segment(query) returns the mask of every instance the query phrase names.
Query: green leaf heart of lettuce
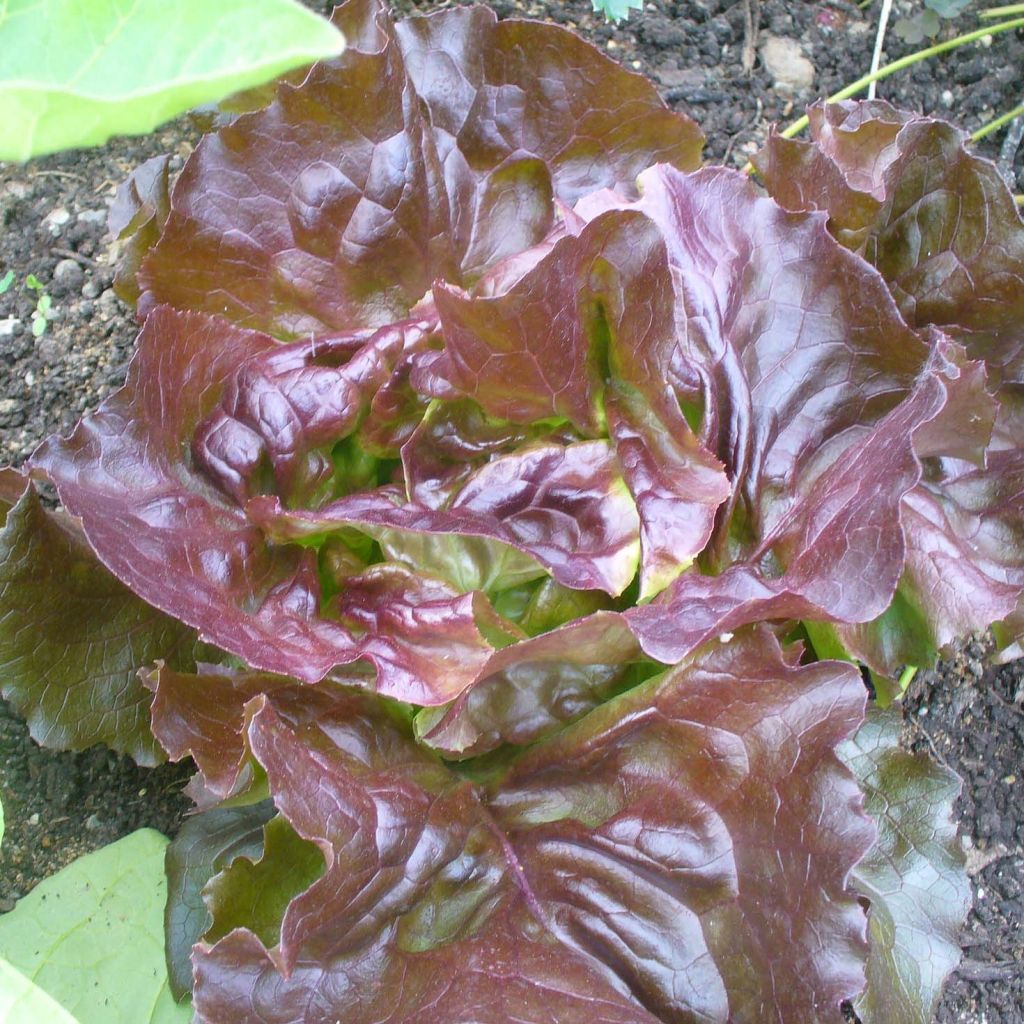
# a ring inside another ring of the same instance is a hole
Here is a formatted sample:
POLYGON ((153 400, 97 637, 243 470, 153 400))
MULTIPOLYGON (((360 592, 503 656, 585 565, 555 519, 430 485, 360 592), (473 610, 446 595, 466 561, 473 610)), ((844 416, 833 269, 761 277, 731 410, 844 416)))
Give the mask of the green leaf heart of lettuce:
POLYGON ((836 1023, 851 999, 866 1022, 929 1021, 954 953, 965 893, 948 823, 955 781, 899 760, 893 726, 865 720, 859 660, 883 680, 931 659, 960 634, 993 625, 1008 657, 1024 635, 1024 228, 998 175, 949 126, 871 102, 813 109, 811 143, 772 139, 758 161, 764 189, 725 167, 702 167, 696 126, 663 106, 650 85, 561 29, 462 7, 395 23, 379 0, 351 0, 334 13, 349 48, 202 141, 170 191, 165 165, 145 164, 121 192, 112 217, 127 256, 118 283, 145 321, 125 388, 1 481, 3 691, 43 738, 73 748, 101 740, 142 757, 194 758, 196 814, 170 849, 167 938, 171 983, 204 1024, 370 1022, 522 1024, 836 1023), (54 485, 64 510, 47 512, 29 477, 54 485))

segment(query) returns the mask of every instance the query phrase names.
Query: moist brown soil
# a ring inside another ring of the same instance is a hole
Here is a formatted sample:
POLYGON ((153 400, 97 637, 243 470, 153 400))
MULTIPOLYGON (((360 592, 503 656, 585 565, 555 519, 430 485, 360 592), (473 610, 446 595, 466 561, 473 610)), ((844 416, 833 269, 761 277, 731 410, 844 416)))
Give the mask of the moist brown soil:
MULTIPOLYGON (((112 293, 106 213, 117 185, 134 167, 155 154, 171 152, 178 167, 200 135, 196 122, 185 117, 146 138, 116 140, 105 147, 0 167, 0 276, 13 269, 15 282, 0 298, 0 462, 20 463, 46 434, 67 428, 122 383, 136 332, 132 314, 112 293), (52 318, 39 339, 30 330, 37 294, 24 283, 31 273, 52 298, 52 318)), ((697 120, 707 134, 707 159, 740 167, 764 139, 768 125, 795 118, 809 100, 830 94, 863 74, 869 66, 877 13, 842 0, 811 4, 795 0, 654 0, 619 26, 608 25, 584 0, 491 0, 499 16, 542 17, 576 29, 615 58, 651 77, 669 104, 697 120), (769 35, 793 41, 815 68, 812 87, 794 93, 765 69, 759 47, 769 35)), ((983 640, 974 639, 932 672, 920 673, 904 703, 907 745, 929 752, 965 779, 957 811, 975 891, 975 905, 964 930, 965 963, 948 985, 936 1019, 943 1024, 1024 1024, 1024 661, 999 667, 989 662, 983 640)), ((188 764, 145 770, 101 747, 77 754, 43 751, 32 741, 22 720, 0 701, 0 794, 8 823, 0 860, 0 912, 7 911, 40 880, 78 856, 146 825, 173 835, 189 805, 180 792, 190 773, 188 764)), ((880 84, 878 95, 903 107, 953 119, 968 131, 1021 102, 1024 95, 1024 34, 1014 31, 915 67, 880 84)), ((1024 192, 1024 150, 1002 162, 1013 189, 1024 192)), ((890 33, 885 55, 893 60, 912 49, 890 33)), ((972 29, 977 24, 968 14, 949 24, 945 36, 972 29)), ((986 156, 999 156, 1000 134, 980 145, 986 156)), ((403 11, 444 5, 400 0, 403 11)), ((917 9, 896 0, 897 16, 917 9)))

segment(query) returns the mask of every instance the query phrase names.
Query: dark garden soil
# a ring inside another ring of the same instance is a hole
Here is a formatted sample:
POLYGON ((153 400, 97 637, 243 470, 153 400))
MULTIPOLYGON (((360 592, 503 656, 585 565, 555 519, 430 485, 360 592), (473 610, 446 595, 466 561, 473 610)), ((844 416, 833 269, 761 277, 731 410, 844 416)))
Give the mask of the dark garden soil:
MULTIPOLYGON (((65 429, 122 383, 136 328, 131 313, 111 291, 110 239, 105 217, 117 183, 150 155, 171 151, 178 166, 195 143, 200 129, 188 118, 143 139, 118 140, 102 149, 70 153, 15 166, 0 164, 0 277, 14 270, 14 283, 0 298, 0 462, 21 462, 47 433, 65 429), (38 339, 30 328, 37 295, 24 283, 31 273, 52 298, 53 318, 38 339)), ((869 68, 876 14, 843 0, 653 0, 618 28, 590 12, 589 0, 492 0, 498 14, 543 17, 577 29, 621 62, 652 78, 670 105, 693 116, 704 127, 708 159, 740 167, 764 138, 768 126, 802 114, 805 101, 834 92, 869 68), (781 72, 766 68, 765 47, 790 48, 809 62, 803 70, 814 78, 808 88, 797 81, 798 62, 791 51, 781 72)), ((958 811, 976 902, 964 932, 965 964, 949 984, 937 1020, 951 1024, 1024 1024, 1024 663, 991 666, 982 641, 971 641, 935 672, 920 673, 905 703, 907 744, 930 752, 965 779, 958 811)), ((79 754, 43 752, 30 738, 22 721, 0 701, 0 792, 8 824, 0 860, 0 913, 10 909, 40 879, 90 850, 146 825, 173 835, 188 802, 179 793, 189 774, 187 765, 148 770, 99 747, 79 754)), ((969 131, 1020 102, 1024 96, 1024 34, 1010 32, 882 82, 878 95, 896 104, 956 120, 969 131)), ((1024 191, 1024 151, 1009 157, 1014 191, 1024 191)), ((912 49, 893 37, 885 50, 891 60, 912 49)), ((960 17, 949 35, 975 27, 973 17, 960 17)), ((1001 134, 986 142, 983 153, 998 157, 1001 134)), ((402 8, 440 6, 403 0, 402 8)), ((896 14, 913 9, 897 0, 896 14)))

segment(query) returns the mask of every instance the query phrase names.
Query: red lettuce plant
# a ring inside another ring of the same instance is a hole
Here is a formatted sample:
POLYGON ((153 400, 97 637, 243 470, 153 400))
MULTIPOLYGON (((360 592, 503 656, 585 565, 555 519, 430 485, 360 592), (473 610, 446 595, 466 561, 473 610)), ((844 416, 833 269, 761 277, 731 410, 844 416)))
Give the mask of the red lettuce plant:
POLYGON ((2 688, 42 741, 75 748, 101 740, 144 761, 193 756, 198 810, 170 849, 167 942, 172 983, 206 1023, 834 1022, 849 999, 867 1023, 927 1021, 951 966, 968 895, 949 822, 955 779, 898 747, 898 716, 867 704, 858 661, 871 668, 883 698, 905 664, 925 664, 958 635, 995 624, 1008 657, 1024 633, 1024 229, 1003 184, 949 126, 874 103, 815 108, 811 143, 772 139, 757 163, 768 195, 736 171, 700 166, 700 132, 663 106, 650 86, 563 30, 462 8, 394 24, 378 0, 351 0, 334 14, 350 48, 199 144, 169 196, 166 164, 145 165, 121 193, 113 216, 126 254, 119 285, 145 321, 125 388, 32 457, 30 475, 55 487, 64 511, 47 512, 25 475, 2 475, 2 688))

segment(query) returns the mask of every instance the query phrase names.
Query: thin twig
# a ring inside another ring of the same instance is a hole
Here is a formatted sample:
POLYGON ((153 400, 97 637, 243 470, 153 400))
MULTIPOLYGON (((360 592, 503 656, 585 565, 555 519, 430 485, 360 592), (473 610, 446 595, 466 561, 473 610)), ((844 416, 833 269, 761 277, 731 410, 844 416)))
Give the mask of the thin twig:
POLYGON ((925 739, 934 757, 948 770, 952 770, 944 757, 939 751, 933 739, 926 729, 922 726, 917 718, 912 716, 910 719, 911 726, 919 732, 925 739))
POLYGON ((1000 981, 1012 977, 1018 971, 1022 970, 1021 962, 1013 961, 985 962, 972 959, 964 959, 956 969, 957 974, 969 981, 984 982, 1000 981))
POLYGON ((51 247, 50 252, 55 255, 74 260, 84 267, 92 269, 99 269, 102 265, 96 260, 69 249, 58 247, 51 247))
POLYGON ((31 178, 42 177, 56 177, 72 179, 78 181, 83 182, 87 179, 76 173, 57 170, 38 170, 31 172, 31 178))
POLYGON ((745 75, 749 77, 755 64, 760 17, 760 0, 744 0, 744 40, 742 50, 742 67, 745 75))
POLYGON ((1016 714, 1024 716, 1024 709, 1015 703, 1010 701, 1005 698, 994 689, 990 687, 986 692, 993 697, 1003 706, 1016 714))

